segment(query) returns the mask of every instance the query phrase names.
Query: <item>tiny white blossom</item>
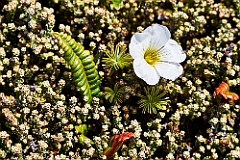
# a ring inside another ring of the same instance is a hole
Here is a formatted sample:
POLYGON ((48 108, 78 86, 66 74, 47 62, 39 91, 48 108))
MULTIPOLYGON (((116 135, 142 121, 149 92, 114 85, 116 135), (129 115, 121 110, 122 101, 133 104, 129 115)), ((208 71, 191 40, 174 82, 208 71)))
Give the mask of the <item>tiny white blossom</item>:
POLYGON ((183 71, 183 67, 179 63, 183 62, 186 58, 186 54, 183 51, 181 46, 177 44, 177 42, 172 39, 170 39, 171 35, 167 27, 157 24, 154 25, 147 28, 141 33, 135 33, 131 39, 130 43, 129 48, 130 53, 134 60, 133 63, 133 67, 136 74, 139 78, 143 79, 146 83, 150 85, 154 85, 158 83, 161 76, 167 79, 174 80, 181 75, 183 71))

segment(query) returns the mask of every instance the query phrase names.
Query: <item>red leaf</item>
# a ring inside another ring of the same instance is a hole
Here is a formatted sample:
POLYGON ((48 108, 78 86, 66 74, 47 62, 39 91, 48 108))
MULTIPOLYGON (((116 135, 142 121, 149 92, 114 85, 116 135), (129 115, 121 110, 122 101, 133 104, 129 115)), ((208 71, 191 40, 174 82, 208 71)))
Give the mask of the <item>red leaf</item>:
POLYGON ((230 88, 228 84, 227 83, 222 81, 220 85, 216 88, 213 97, 214 95, 214 99, 217 95, 221 95, 225 98, 224 99, 228 100, 226 99, 234 100, 238 100, 239 98, 239 97, 236 93, 232 92, 229 91, 230 88))
POLYGON ((113 157, 114 155, 120 148, 123 144, 125 140, 129 139, 134 136, 135 136, 135 134, 131 132, 123 132, 125 133, 115 135, 110 138, 111 147, 108 147, 102 154, 107 156, 107 159, 109 159, 113 157))

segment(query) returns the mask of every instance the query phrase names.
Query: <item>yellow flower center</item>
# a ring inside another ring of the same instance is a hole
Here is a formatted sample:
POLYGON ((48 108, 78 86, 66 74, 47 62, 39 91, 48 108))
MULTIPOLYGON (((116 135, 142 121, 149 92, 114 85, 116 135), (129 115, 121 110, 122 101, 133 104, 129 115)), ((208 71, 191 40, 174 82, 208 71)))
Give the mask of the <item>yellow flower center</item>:
POLYGON ((159 58, 158 50, 154 48, 149 48, 145 51, 144 56, 144 58, 148 64, 153 66, 158 62, 160 61, 160 56, 159 58))

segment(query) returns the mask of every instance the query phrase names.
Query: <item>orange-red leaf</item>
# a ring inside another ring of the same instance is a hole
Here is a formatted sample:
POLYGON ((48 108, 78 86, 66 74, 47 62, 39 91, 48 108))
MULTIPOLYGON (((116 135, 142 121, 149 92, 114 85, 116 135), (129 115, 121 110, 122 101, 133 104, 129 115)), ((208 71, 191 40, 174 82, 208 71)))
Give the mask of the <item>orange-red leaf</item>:
POLYGON ((123 132, 125 133, 115 135, 110 138, 111 147, 108 147, 102 154, 107 156, 107 160, 108 159, 112 158, 116 151, 117 152, 123 144, 125 140, 129 139, 134 136, 134 133, 130 132, 123 132))
POLYGON ((227 93, 222 93, 222 95, 225 99, 238 100, 239 98, 239 97, 236 93, 232 92, 225 92, 227 93))
POLYGON ((234 100, 238 100, 239 98, 238 94, 229 91, 230 87, 229 87, 228 83, 222 81, 220 85, 216 88, 213 97, 214 95, 214 99, 217 95, 221 95, 225 98, 224 99, 228 100, 226 99, 234 100))

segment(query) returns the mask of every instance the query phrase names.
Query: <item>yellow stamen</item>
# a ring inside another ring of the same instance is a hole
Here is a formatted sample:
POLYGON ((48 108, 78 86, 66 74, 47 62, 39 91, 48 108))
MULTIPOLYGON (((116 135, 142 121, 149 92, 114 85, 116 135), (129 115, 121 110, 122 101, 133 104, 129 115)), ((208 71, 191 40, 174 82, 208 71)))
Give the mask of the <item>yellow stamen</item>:
POLYGON ((158 54, 158 50, 154 48, 149 48, 145 51, 144 56, 144 58, 148 64, 152 65, 152 66, 156 64, 156 63, 160 61, 160 58, 158 54))

